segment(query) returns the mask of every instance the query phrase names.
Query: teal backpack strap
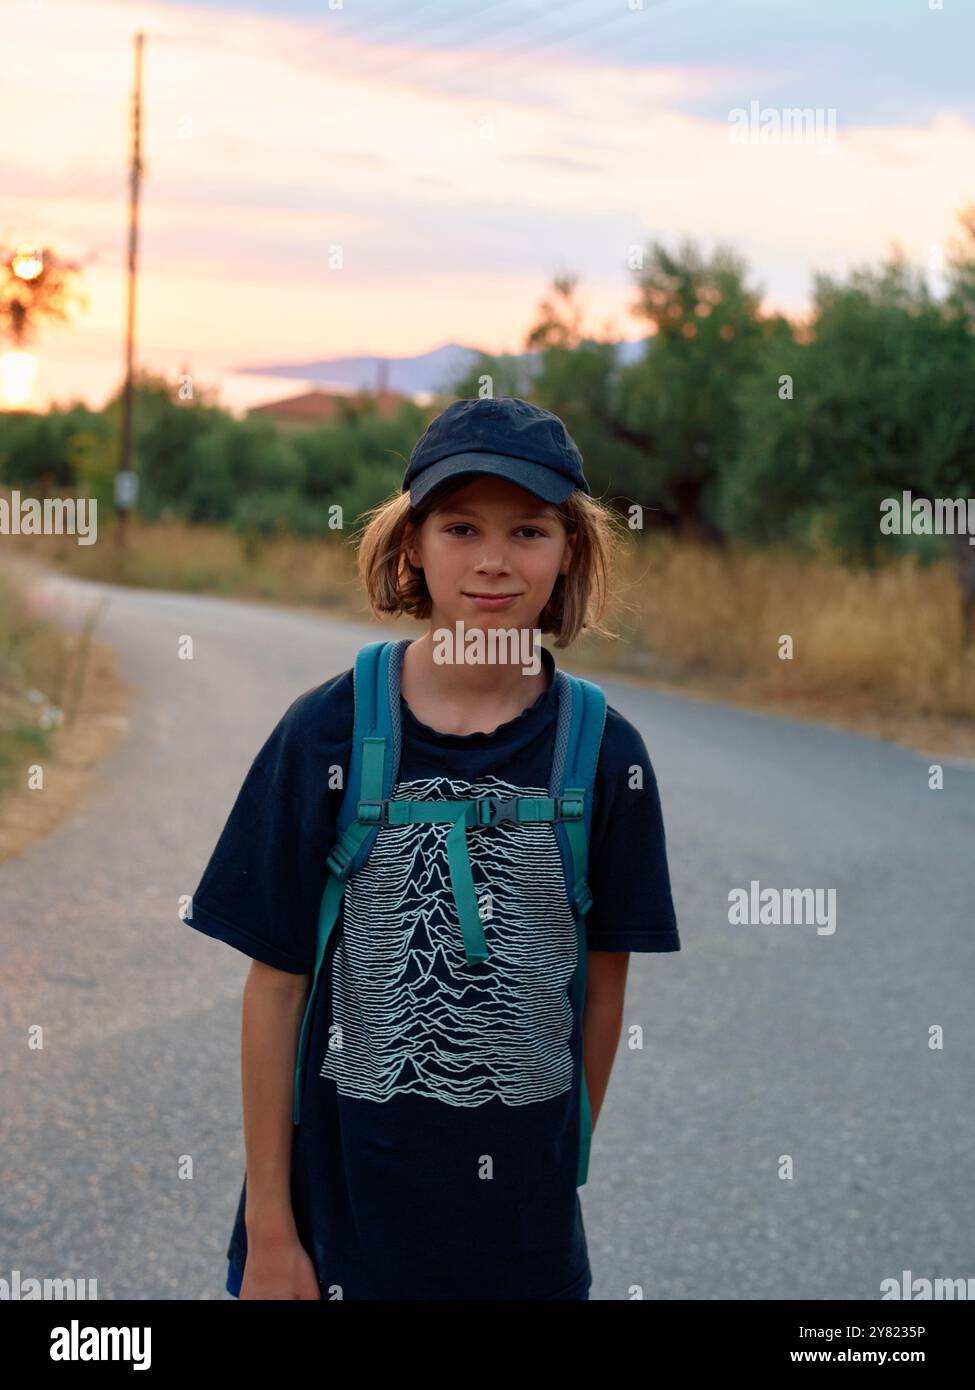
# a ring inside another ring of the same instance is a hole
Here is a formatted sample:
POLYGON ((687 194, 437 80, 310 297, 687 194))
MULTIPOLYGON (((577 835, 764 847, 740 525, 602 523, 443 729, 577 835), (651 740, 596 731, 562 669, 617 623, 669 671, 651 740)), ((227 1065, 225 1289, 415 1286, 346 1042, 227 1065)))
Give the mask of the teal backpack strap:
POLYGON ((354 694, 354 726, 348 779, 337 822, 338 839, 326 861, 329 871, 320 907, 314 970, 298 1042, 294 1083, 293 1124, 299 1124, 308 1038, 318 980, 330 936, 337 921, 347 878, 367 857, 377 833, 381 807, 394 782, 399 762, 398 724, 394 739, 391 715, 390 682, 394 679, 398 691, 398 664, 404 643, 380 641, 366 645, 358 652, 353 670, 354 694))
MULTIPOLYGON (((550 790, 558 797, 564 816, 556 824, 569 898, 574 910, 577 938, 577 963, 570 986, 570 997, 582 1030, 587 974, 587 950, 585 918, 593 900, 587 883, 589 838, 591 833, 593 790, 606 716, 606 698, 597 684, 561 671, 556 674, 561 681, 559 714, 550 790)), ((583 1060, 580 1081, 580 1146, 576 1186, 586 1184, 592 1135, 591 1114, 583 1060)))
MULTIPOLYGON (((594 779, 605 718, 605 697, 597 685, 557 670, 559 713, 549 797, 480 798, 431 802, 389 799, 398 775, 400 756, 399 693, 402 656, 411 639, 369 644, 358 653, 354 669, 355 716, 349 776, 337 823, 338 839, 327 859, 329 874, 321 902, 314 973, 299 1037, 295 1074, 293 1120, 299 1124, 308 1035, 319 974, 331 934, 338 919, 346 880, 364 864, 380 826, 435 821, 453 822, 446 841, 451 882, 468 963, 486 961, 488 954, 477 904, 466 838, 468 827, 492 826, 503 820, 555 823, 567 886, 577 925, 577 964, 569 991, 581 1024, 586 982, 585 915, 592 901, 586 880, 594 779)), ((590 1111, 583 1067, 581 1090, 579 1186, 586 1181, 591 1130, 590 1111)))

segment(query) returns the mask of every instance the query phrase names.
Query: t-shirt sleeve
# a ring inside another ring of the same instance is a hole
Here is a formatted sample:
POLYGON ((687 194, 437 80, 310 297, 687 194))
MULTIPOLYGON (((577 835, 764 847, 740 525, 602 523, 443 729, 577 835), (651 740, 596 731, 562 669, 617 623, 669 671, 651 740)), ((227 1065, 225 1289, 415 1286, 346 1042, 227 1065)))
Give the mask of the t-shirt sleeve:
POLYGON ((680 944, 670 882, 662 809, 656 776, 640 731, 609 705, 595 786, 589 855, 588 884, 594 901, 586 917, 587 946, 589 950, 651 952, 680 950, 680 944))
POLYGON ((187 924, 270 966, 293 973, 311 973, 314 969, 319 911, 327 876, 326 858, 331 846, 342 789, 329 791, 329 780, 344 780, 348 763, 348 747, 330 746, 315 731, 327 722, 328 703, 322 699, 326 686, 299 697, 282 716, 251 764, 192 900, 187 924), (328 777, 336 765, 342 766, 342 779, 328 777))

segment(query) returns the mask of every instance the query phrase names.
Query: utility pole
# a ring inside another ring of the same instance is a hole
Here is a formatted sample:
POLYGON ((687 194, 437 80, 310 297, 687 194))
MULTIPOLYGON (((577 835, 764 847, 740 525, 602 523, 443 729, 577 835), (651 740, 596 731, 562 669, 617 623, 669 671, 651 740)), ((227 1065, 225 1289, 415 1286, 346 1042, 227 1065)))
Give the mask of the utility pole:
POLYGON ((142 62, 144 34, 138 32, 135 36, 130 189, 126 344, 126 370, 123 397, 121 452, 115 487, 115 503, 118 520, 117 541, 120 546, 125 544, 125 524, 129 511, 134 507, 138 489, 138 478, 134 465, 132 445, 133 429, 133 374, 135 303, 137 278, 138 216, 141 172, 142 62))

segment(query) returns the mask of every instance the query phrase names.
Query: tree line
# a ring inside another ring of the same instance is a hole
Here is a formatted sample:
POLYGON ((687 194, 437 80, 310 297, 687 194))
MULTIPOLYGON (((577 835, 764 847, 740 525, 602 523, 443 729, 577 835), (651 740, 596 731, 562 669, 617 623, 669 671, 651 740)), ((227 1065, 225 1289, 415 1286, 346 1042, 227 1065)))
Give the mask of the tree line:
MULTIPOLYGON (((612 340, 586 334, 575 277, 558 277, 538 308, 521 357, 480 356, 443 398, 425 408, 407 402, 394 417, 380 418, 368 396, 349 399, 334 425, 286 432, 265 418, 238 420, 211 401, 148 373, 138 378, 135 441, 142 516, 226 525, 250 534, 326 535, 335 529, 337 503, 347 528, 361 512, 401 485, 406 459, 427 422, 453 396, 524 395, 561 416, 582 450, 592 490, 646 530, 662 529, 718 547, 733 541, 834 550, 850 563, 871 565, 892 554, 953 555, 971 633, 975 624, 975 549, 964 535, 928 535, 921 525, 892 536, 880 528, 885 498, 975 499, 975 207, 960 213, 961 232, 943 257, 943 291, 935 296, 926 276, 896 247, 882 265, 856 267, 844 278, 815 274, 809 315, 800 322, 764 310, 744 259, 725 246, 707 256, 688 238, 674 251, 654 241, 636 258, 632 310, 648 333, 629 361, 612 340)), ((68 490, 97 496, 110 509, 119 442, 120 395, 99 412, 76 405, 42 414, 0 414, 0 481, 40 496, 68 490)))

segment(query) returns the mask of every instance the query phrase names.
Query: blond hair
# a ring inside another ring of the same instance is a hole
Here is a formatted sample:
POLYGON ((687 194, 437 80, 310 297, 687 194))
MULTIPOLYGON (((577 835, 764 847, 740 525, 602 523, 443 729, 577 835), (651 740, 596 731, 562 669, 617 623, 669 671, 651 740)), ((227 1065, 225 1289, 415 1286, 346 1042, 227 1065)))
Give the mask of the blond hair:
MULTIPOLYGON (((613 638, 619 635, 600 623, 610 599, 612 567, 623 526, 613 511, 603 503, 577 489, 554 510, 568 534, 577 533, 568 574, 558 576, 551 595, 539 618, 540 632, 555 634, 555 646, 566 647, 585 629, 613 638)), ((403 613, 424 622, 432 613, 432 602, 423 571, 415 568, 407 556, 406 545, 428 516, 442 506, 448 493, 438 487, 428 500, 413 508, 408 492, 398 492, 361 515, 366 523, 357 537, 357 570, 371 609, 379 619, 403 613)), ((459 477, 457 487, 470 480, 459 477)))

